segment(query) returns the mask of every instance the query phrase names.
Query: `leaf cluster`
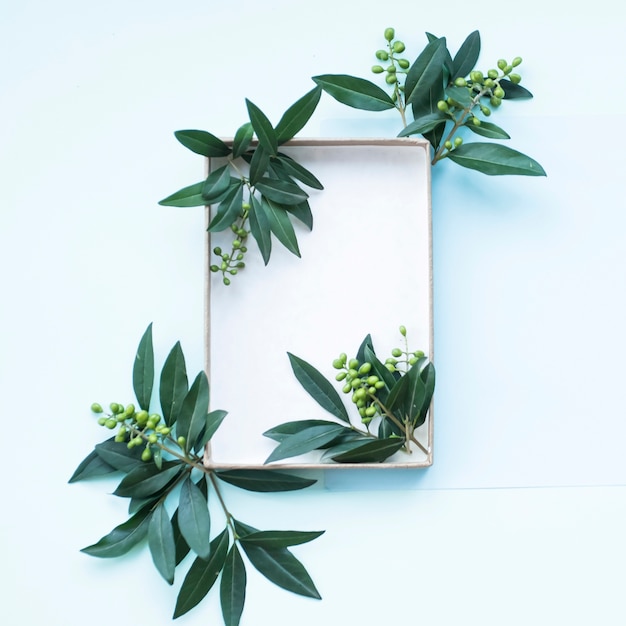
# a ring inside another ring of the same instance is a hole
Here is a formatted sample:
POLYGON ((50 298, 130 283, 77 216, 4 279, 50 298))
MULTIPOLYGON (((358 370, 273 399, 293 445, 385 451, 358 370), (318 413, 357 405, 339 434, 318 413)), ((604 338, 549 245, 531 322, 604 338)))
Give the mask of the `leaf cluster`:
POLYGON ((385 30, 388 50, 380 50, 376 53, 377 59, 390 62, 386 69, 379 65, 373 66, 372 71, 385 76, 386 87, 393 89, 391 94, 369 80, 344 74, 326 74, 313 77, 313 81, 339 102, 354 108, 371 111, 397 109, 402 118, 404 127, 399 136, 423 135, 432 145, 433 155, 432 164, 446 157, 459 165, 490 175, 508 175, 545 176, 545 171, 537 161, 509 147, 489 142, 465 143, 457 131, 465 129, 484 138, 503 140, 511 138, 506 132, 495 124, 485 121, 494 107, 499 107, 504 99, 511 100, 532 98, 532 93, 519 84, 521 77, 512 71, 522 60, 518 57, 510 64, 502 59, 498 61, 498 69, 490 69, 486 76, 475 68, 481 49, 480 35, 478 31, 470 33, 454 56, 449 51, 445 37, 437 37, 427 32, 428 43, 413 62, 397 56, 397 52, 405 52, 404 42, 394 41, 395 29, 385 30))
MULTIPOLYGON (((204 372, 200 372, 189 386, 184 356, 180 344, 176 343, 164 363, 159 378, 159 402, 165 425, 157 437, 155 428, 121 410, 117 403, 111 404, 112 414, 102 424, 110 428, 110 420, 116 422, 123 433, 99 443, 79 465, 70 479, 71 483, 116 472, 124 474, 113 495, 129 499, 128 519, 82 551, 92 556, 110 558, 122 556, 139 544, 147 542, 154 565, 164 580, 172 586, 177 568, 192 558, 178 593, 173 618, 183 615, 200 603, 218 581, 223 618, 226 626, 238 626, 244 606, 247 580, 246 561, 271 582, 293 593, 319 599, 320 595, 307 571, 288 548, 317 539, 324 531, 259 530, 236 520, 226 507, 220 484, 224 483, 254 492, 279 492, 303 489, 313 484, 315 480, 271 470, 213 470, 203 466, 203 448, 217 430, 226 415, 224 411, 209 411, 209 387, 204 372), (226 526, 211 538, 213 525, 208 504, 214 496, 223 510, 226 526), (145 448, 130 443, 139 437, 145 448)), ((155 383, 154 359, 151 324, 140 341, 133 366, 133 388, 141 411, 150 410, 155 383)), ((102 412, 100 405, 92 405, 92 411, 102 412)))
POLYGON ((246 266, 243 260, 247 248, 245 240, 249 234, 254 238, 266 266, 271 256, 273 236, 294 255, 301 257, 292 219, 296 219, 311 231, 313 224, 313 218, 308 199, 309 195, 301 185, 320 191, 324 186, 311 172, 278 148, 295 136, 309 120, 321 97, 321 87, 315 87, 289 107, 275 127, 257 105, 246 98, 246 106, 249 120, 236 131, 233 141, 229 143, 204 130, 181 130, 174 133, 179 142, 190 150, 205 157, 219 159, 226 162, 210 172, 206 179, 182 189, 160 201, 160 205, 182 207, 214 205, 215 211, 207 230, 212 233, 232 229, 235 235, 231 252, 226 252, 219 248, 213 250, 218 262, 211 267, 213 272, 221 272, 226 284, 230 284, 230 277, 246 266))
POLYGON ((314 419, 285 422, 267 431, 263 434, 279 443, 265 462, 268 463, 318 450, 322 451, 322 460, 338 463, 380 463, 402 449, 410 453, 414 445, 427 453, 426 448, 416 439, 415 430, 425 422, 432 399, 435 385, 435 367, 423 354, 397 350, 396 354, 402 353, 405 358, 403 371, 397 359, 391 358, 384 363, 376 356, 371 336, 367 335, 359 347, 356 357, 348 362, 345 354, 332 364, 341 371, 335 379, 344 383, 343 393, 352 393, 352 401, 358 409, 361 428, 354 424, 346 407, 332 383, 311 364, 292 354, 288 355, 293 373, 305 390, 320 406, 334 417, 334 421, 314 419))

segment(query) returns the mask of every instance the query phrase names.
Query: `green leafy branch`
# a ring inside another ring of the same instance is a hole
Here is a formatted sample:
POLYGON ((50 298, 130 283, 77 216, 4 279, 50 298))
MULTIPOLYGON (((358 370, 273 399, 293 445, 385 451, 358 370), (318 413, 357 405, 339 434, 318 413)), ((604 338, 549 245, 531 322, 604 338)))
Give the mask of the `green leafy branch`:
POLYGON ((343 74, 326 74, 313 77, 314 82, 338 101, 354 108, 371 111, 382 111, 396 108, 399 113, 404 127, 399 136, 423 135, 433 147, 433 165, 446 157, 459 165, 490 175, 511 175, 546 176, 545 171, 537 161, 507 146, 490 142, 477 142, 465 143, 459 132, 463 128, 488 139, 505 140, 511 138, 502 128, 486 120, 495 108, 499 108, 504 100, 525 99, 532 98, 532 93, 520 84, 522 77, 513 71, 523 60, 518 56, 509 63, 504 59, 497 60, 497 68, 490 69, 485 73, 475 68, 481 49, 480 35, 478 31, 471 32, 453 58, 444 39, 427 33, 428 43, 413 63, 399 55, 405 52, 405 43, 395 39, 395 29, 387 28, 384 33, 387 47, 375 53, 377 60, 388 63, 387 67, 377 64, 371 68, 374 74, 384 75, 385 86, 392 89, 391 95, 377 85, 365 79, 343 74), (412 121, 408 121, 408 114, 412 115, 412 121))
POLYGON ((355 357, 350 360, 344 352, 333 363, 333 367, 338 370, 335 381, 343 383, 342 393, 349 394, 361 420, 359 426, 354 425, 340 396, 331 383, 315 367, 293 354, 288 354, 294 375, 311 397, 340 422, 314 419, 285 422, 267 431, 263 434, 279 443, 265 463, 301 455, 316 450, 323 450, 322 459, 342 463, 381 463, 400 450, 411 453, 413 445, 428 455, 428 450, 417 438, 415 430, 424 424, 430 407, 435 385, 435 368, 422 351, 409 352, 405 326, 400 326, 400 332, 405 341, 405 349, 395 348, 383 364, 376 355, 370 334, 365 337, 355 357))
POLYGON ((139 342, 133 369, 133 386, 138 405, 111 403, 107 414, 97 402, 91 407, 100 425, 117 433, 98 445, 79 465, 70 479, 70 483, 118 472, 125 474, 113 494, 129 500, 129 518, 95 543, 82 549, 88 555, 105 558, 119 557, 146 540, 156 569, 168 584, 173 585, 176 570, 190 552, 195 554, 178 593, 173 619, 191 610, 208 594, 219 578, 221 608, 225 626, 238 626, 244 608, 247 576, 243 554, 256 570, 273 583, 296 594, 319 599, 320 595, 307 571, 288 548, 317 539, 324 531, 259 530, 236 519, 228 509, 220 485, 226 483, 249 491, 277 492, 303 489, 313 484, 315 480, 269 470, 214 470, 204 466, 204 449, 226 416, 223 410, 209 411, 209 385, 205 372, 200 372, 190 386, 181 344, 176 342, 165 361, 159 377, 160 414, 150 412, 155 379, 152 328, 150 324, 139 342), (211 491, 224 513, 225 527, 211 539, 212 522, 208 506, 211 491))
POLYGON ((179 142, 192 151, 205 157, 226 160, 224 164, 211 171, 205 180, 186 187, 160 201, 160 205, 182 207, 213 205, 217 208, 207 229, 212 233, 231 229, 234 235, 230 251, 214 247, 215 262, 210 265, 211 272, 221 273, 224 284, 229 285, 232 277, 244 268, 248 236, 253 235, 266 266, 269 261, 272 248, 272 235, 293 254, 300 257, 298 242, 291 218, 297 219, 311 231, 313 224, 313 218, 308 199, 308 194, 299 184, 321 191, 324 186, 311 172, 291 157, 279 150, 279 146, 293 138, 309 120, 319 101, 322 89, 317 86, 289 107, 275 127, 259 107, 247 99, 246 104, 249 120, 238 129, 231 143, 227 143, 209 132, 200 130, 182 130, 174 133, 179 142))

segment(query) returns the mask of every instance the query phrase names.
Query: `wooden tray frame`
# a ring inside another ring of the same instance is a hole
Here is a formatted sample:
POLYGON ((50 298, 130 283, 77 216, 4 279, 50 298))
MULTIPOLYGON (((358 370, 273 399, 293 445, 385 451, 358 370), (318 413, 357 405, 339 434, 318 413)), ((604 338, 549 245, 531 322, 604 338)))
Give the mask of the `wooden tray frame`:
MULTIPOLYGON (((427 165, 424 174, 428 187, 427 193, 428 213, 428 280, 429 302, 429 327, 428 331, 429 359, 434 362, 433 290, 432 251, 432 209, 431 186, 430 143, 424 139, 407 137, 409 138, 317 138, 293 139, 283 145, 293 147, 340 146, 344 147, 361 146, 396 146, 402 148, 412 148, 425 151, 427 165)), ((211 441, 207 444, 204 457, 204 466, 211 469, 284 470, 330 470, 353 469, 413 469, 430 467, 433 462, 434 418, 434 403, 431 403, 427 419, 425 447, 428 451, 425 459, 415 462, 352 463, 294 462, 284 461, 272 463, 268 465, 242 462, 212 461, 211 441)), ((211 381, 211 273, 209 269, 212 245, 210 233, 206 233, 205 244, 205 370, 211 381)), ((206 206, 206 226, 211 216, 211 206, 206 206)), ((207 175, 211 168, 211 159, 207 159, 207 175)), ((228 144, 232 144, 232 139, 223 139, 228 144)), ((251 246, 256 247, 256 243, 251 241, 251 246)), ((312 203, 312 210, 315 215, 315 208, 312 203)), ((271 273, 273 268, 269 267, 267 271, 271 273)), ((310 236, 316 236, 314 231, 310 236)), ((252 254, 258 254, 255 249, 252 254)))

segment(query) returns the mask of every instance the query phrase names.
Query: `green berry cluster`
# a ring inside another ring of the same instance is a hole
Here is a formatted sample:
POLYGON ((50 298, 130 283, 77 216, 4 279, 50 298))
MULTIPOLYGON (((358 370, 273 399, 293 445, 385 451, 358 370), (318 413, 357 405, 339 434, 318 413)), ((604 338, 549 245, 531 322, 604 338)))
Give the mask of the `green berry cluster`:
POLYGON ((346 353, 342 353, 332 364, 334 368, 340 370, 336 376, 336 380, 344 383, 342 391, 347 394, 351 393, 352 402, 356 405, 362 422, 367 425, 375 417, 379 414, 379 406, 376 400, 376 395, 379 390, 385 387, 385 382, 379 379, 379 377, 372 373, 372 363, 367 362, 360 363, 358 359, 353 358, 348 361, 346 353))
POLYGON ((399 329, 400 334, 405 338, 405 348, 404 350, 398 347, 394 348, 391 352, 392 356, 386 359, 385 366, 389 371, 393 373, 397 372, 406 373, 411 366, 415 365, 419 360, 424 358, 425 354, 423 351, 409 351, 406 339, 406 330, 405 326, 400 326, 399 329))
MULTIPOLYGON (((155 451, 160 450, 166 440, 171 438, 171 429, 162 422, 162 417, 156 413, 150 414, 144 410, 137 411, 133 404, 124 405, 119 403, 111 403, 109 407, 110 413, 105 414, 102 406, 98 403, 93 403, 90 408, 93 413, 99 415, 98 424, 110 430, 118 429, 114 439, 118 443, 126 442, 128 449, 145 446, 140 459, 147 462, 151 460, 155 451)), ((177 442, 179 446, 184 447, 185 442, 183 437, 177 442)))
POLYGON ((387 43, 387 49, 380 49, 375 52, 376 59, 383 62, 388 63, 385 67, 379 64, 373 65, 371 71, 375 74, 385 74, 385 82, 389 85, 394 87, 392 98, 397 101, 404 89, 400 76, 407 73, 410 63, 408 59, 396 56, 405 52, 406 47, 403 42, 395 39, 395 29, 390 27, 385 29, 384 33, 384 37, 387 43))
POLYGON ((248 250, 245 244, 250 232, 246 227, 251 205, 247 202, 243 202, 241 212, 237 220, 231 224, 230 229, 234 235, 230 252, 225 252, 218 246, 213 248, 213 254, 219 258, 219 263, 210 265, 210 271, 214 273, 221 272, 223 283, 228 286, 231 282, 231 277, 235 275, 246 266, 244 261, 245 255, 248 250))

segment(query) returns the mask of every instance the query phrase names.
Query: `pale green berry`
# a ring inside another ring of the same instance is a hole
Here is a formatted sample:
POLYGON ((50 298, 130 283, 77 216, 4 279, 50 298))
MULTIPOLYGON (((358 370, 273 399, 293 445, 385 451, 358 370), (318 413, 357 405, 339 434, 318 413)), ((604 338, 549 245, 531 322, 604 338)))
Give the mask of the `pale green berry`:
POLYGON ((180 447, 184 447, 186 443, 186 438, 182 435, 177 438, 177 442, 180 447))
POLYGON ((361 365, 358 371, 358 375, 363 375, 368 374, 371 370, 372 366, 371 363, 367 362, 361 365))
POLYGON ((404 52, 406 48, 404 43, 403 42, 398 40, 399 41, 395 41, 392 47, 393 51, 396 53, 400 53, 404 52))
POLYGON ((399 328, 399 330, 400 334, 404 337, 406 337, 407 331, 405 326, 403 325, 402 324, 399 328))
POLYGON ((493 91, 493 95, 498 98, 502 99, 503 98, 505 94, 504 90, 500 87, 498 85, 493 91))
POLYGON ((472 120, 473 125, 476 126, 480 126, 481 124, 481 120, 478 118, 477 117, 473 117, 472 120))
POLYGON ((406 59, 398 59, 397 62, 401 69, 408 69, 410 66, 410 62, 406 59))
POLYGON ((385 78, 385 82, 388 84, 394 84, 397 82, 397 78, 395 74, 387 74, 387 76, 385 78))
POLYGON ((454 140, 454 146, 457 147, 461 145, 463 143, 463 139, 460 137, 456 137, 454 140))
POLYGON ((343 371, 344 372, 340 372, 336 375, 335 380, 341 382, 339 381, 343 381, 347 376, 347 372, 343 371))
POLYGON ((349 368, 352 369, 357 369, 360 365, 359 361, 355 358, 352 358, 348 363, 349 368))
POLYGON ((448 150, 452 149, 452 142, 448 140, 444 144, 445 148, 448 150))
POLYGON ((397 357, 395 358, 402 356, 402 352, 401 349, 397 348, 394 348, 391 353, 393 357, 397 357))
POLYGON ((384 38, 389 42, 390 42, 394 39, 395 35, 395 29, 391 27, 389 27, 385 29, 384 34, 384 38))
POLYGON ((492 69, 488 70, 487 74, 490 79, 495 79, 498 77, 499 73, 496 69, 492 69))
POLYGON ((350 383, 346 383, 342 389, 343 393, 349 393, 351 390, 352 392, 352 387, 350 383))
POLYGON ((389 55, 387 51, 380 49, 382 50, 378 50, 375 54, 376 58, 382 61, 386 61, 389 59, 389 55))
POLYGON ((104 411, 103 410, 102 406, 98 403, 93 403, 91 406, 91 411, 96 414, 102 413, 104 411))
POLYGON ((343 367, 343 363, 341 359, 335 359, 332 364, 333 368, 338 369, 342 369, 343 367))
POLYGON ((147 462, 148 460, 149 462, 152 457, 152 453, 150 448, 146 447, 143 451, 141 457, 142 461, 147 462))
POLYGON ((500 70, 504 70, 504 68, 508 65, 506 60, 504 59, 499 59, 497 63, 497 65, 500 70))
POLYGON ((455 86, 460 87, 465 87, 467 84, 467 82, 465 78, 461 77, 457 77, 454 82, 455 86))
POLYGON ((397 70, 396 69, 395 65, 391 65, 386 68, 386 71, 391 74, 395 74, 397 70))
POLYGON ((382 66, 378 65, 373 65, 375 66, 372 66, 371 70, 374 74, 378 74, 383 73, 384 70, 382 66))
POLYGON ((447 102, 443 100, 439 100, 437 103, 437 107, 440 111, 445 112, 449 111, 449 107, 447 102))
POLYGON ((515 84, 519 84, 520 83, 522 78, 521 77, 519 74, 513 73, 509 75, 509 79, 515 84))
POLYGON ((372 375, 368 377, 366 383, 370 386, 376 385, 377 382, 379 382, 379 380, 378 376, 374 375, 372 375))
POLYGON ((376 408, 372 406, 366 408, 365 413, 366 417, 373 417, 376 413, 376 408))
POLYGON ((511 63, 512 66, 515 67, 519 66, 522 62, 522 58, 518 56, 513 59, 511 63))

